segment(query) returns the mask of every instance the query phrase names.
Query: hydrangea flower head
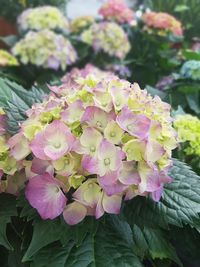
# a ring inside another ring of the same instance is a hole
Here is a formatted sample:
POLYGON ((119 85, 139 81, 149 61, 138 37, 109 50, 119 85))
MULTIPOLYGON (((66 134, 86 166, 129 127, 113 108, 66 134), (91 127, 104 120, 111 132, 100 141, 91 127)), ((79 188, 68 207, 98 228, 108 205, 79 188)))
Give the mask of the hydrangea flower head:
POLYGON ((167 13, 159 12, 147 12, 143 14, 142 19, 145 24, 147 27, 147 29, 154 29, 156 30, 162 35, 169 32, 175 36, 182 36, 183 34, 183 30, 181 24, 176 18, 171 15, 167 13))
POLYGON ((21 63, 26 64, 32 64, 41 67, 48 68, 56 70, 60 68, 63 70, 65 70, 67 66, 72 64, 76 61, 77 57, 76 51, 74 49, 69 40, 68 40, 61 35, 53 32, 49 30, 42 30, 38 32, 31 31, 27 33, 23 39, 16 43, 12 50, 13 54, 18 57, 21 63))
POLYGON ((55 7, 49 6, 40 6, 42 7, 31 8, 27 9, 24 11, 22 13, 18 18, 18 23, 20 30, 24 31, 33 30, 37 30, 37 31, 46 29, 53 30, 66 30, 68 27, 68 23, 66 19, 62 13, 61 14, 60 10, 55 7))
POLYGON ((190 61, 186 61, 181 68, 180 73, 181 77, 183 78, 195 80, 200 80, 200 61, 196 60, 188 60, 190 61))
POLYGON ((73 33, 77 33, 81 31, 83 29, 89 26, 93 23, 94 23, 94 18, 91 16, 79 16, 81 17, 74 18, 74 19, 70 21, 70 31, 73 33))
POLYGON ((105 2, 99 10, 99 14, 103 16, 104 19, 116 21, 120 23, 129 23, 134 19, 134 15, 133 11, 129 8, 123 0, 107 0, 109 1, 105 2))
POLYGON ((179 115, 175 118, 174 122, 174 126, 177 131, 180 142, 187 144, 185 146, 184 152, 185 150, 186 155, 191 155, 200 156, 200 121, 197 117, 187 114, 183 115, 179 115))
POLYGON ((101 50, 110 55, 110 56, 114 56, 123 59, 129 51, 130 49, 130 44, 128 40, 127 36, 122 27, 113 22, 99 22, 101 23, 96 23, 91 26, 81 34, 81 37, 82 41, 92 46, 95 51, 99 51, 101 50))
POLYGON ((1 50, 0 48, 0 66, 6 67, 7 66, 18 66, 19 64, 16 58, 8 52, 4 50, 1 50))
POLYGON ((76 224, 83 220, 85 216, 94 216, 98 219, 106 212, 114 214, 119 213, 123 199, 128 200, 137 195, 150 195, 155 201, 159 201, 165 183, 171 182, 171 178, 167 174, 171 164, 171 152, 176 146, 177 141, 170 114, 170 106, 162 101, 159 97, 151 97, 145 90, 141 90, 138 85, 120 79, 112 74, 101 71, 89 65, 82 70, 72 69, 62 80, 62 85, 50 87, 54 92, 44 99, 43 103, 35 104, 27 113, 27 118, 20 126, 20 131, 8 141, 9 147, 2 139, 2 153, 7 155, 0 163, 0 170, 12 177, 13 172, 19 173, 18 166, 20 162, 20 170, 28 181, 25 187, 25 195, 31 206, 35 208, 43 219, 52 219, 62 214, 67 224, 76 224), (11 169, 15 168, 14 171, 6 172, 7 163, 12 164, 11 169))

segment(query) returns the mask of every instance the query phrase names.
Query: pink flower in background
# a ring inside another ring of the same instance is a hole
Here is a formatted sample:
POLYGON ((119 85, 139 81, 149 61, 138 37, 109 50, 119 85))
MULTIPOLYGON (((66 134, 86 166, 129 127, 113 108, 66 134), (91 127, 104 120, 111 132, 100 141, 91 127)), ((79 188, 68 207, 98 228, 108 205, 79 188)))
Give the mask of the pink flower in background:
POLYGON ((41 175, 38 175, 29 180, 28 184, 26 187, 25 194, 31 206, 36 209, 40 215, 42 219, 53 219, 59 216, 63 211, 66 204, 67 200, 64 194, 60 188, 60 185, 57 180, 53 178, 54 177, 47 173, 45 173, 41 175))
POLYGON ((126 4, 123 0, 107 0, 109 1, 105 2, 99 10, 99 14, 103 16, 104 19, 112 20, 116 21, 120 23, 130 23, 134 18, 134 13, 126 4))
POLYGON ((183 35, 183 31, 181 23, 176 18, 171 15, 167 13, 159 12, 148 12, 143 14, 142 19, 146 26, 160 30, 164 30, 170 32, 174 35, 177 36, 181 36, 183 35))

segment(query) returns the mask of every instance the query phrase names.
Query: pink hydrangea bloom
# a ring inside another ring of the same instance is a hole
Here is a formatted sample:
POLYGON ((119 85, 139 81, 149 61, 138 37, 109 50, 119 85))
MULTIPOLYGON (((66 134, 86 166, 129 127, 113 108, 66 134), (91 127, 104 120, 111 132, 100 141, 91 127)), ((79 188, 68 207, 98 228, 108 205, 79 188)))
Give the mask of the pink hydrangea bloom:
POLYGON ((148 12, 143 14, 142 19, 146 26, 150 28, 154 28, 158 30, 163 30, 167 32, 169 32, 176 36, 181 36, 183 35, 183 31, 181 23, 176 18, 171 15, 167 13, 159 12, 148 12))
POLYGON ((105 212, 113 214, 119 213, 122 201, 131 199, 137 195, 145 197, 149 195, 155 201, 159 201, 165 184, 171 182, 168 172, 172 165, 171 152, 177 146, 176 134, 172 126, 172 119, 170 115, 170 105, 164 102, 157 96, 153 98, 145 90, 141 90, 138 84, 131 84, 127 81, 120 79, 112 74, 87 65, 83 70, 74 69, 62 78, 62 85, 49 88, 55 92, 47 96, 42 103, 34 104, 32 108, 26 112, 27 118, 20 126, 19 132, 8 140, 4 134, 0 136, 0 177, 4 176, 6 180, 1 181, 0 190, 18 195, 19 190, 24 187, 26 197, 31 206, 36 209, 43 219, 53 219, 62 214, 66 223, 73 225, 80 222, 87 216, 95 216, 98 220, 105 212))
POLYGON ((116 21, 120 23, 130 23, 134 18, 134 13, 126 4, 123 0, 107 0, 109 1, 105 2, 99 10, 99 14, 103 16, 104 19, 112 20, 116 21))

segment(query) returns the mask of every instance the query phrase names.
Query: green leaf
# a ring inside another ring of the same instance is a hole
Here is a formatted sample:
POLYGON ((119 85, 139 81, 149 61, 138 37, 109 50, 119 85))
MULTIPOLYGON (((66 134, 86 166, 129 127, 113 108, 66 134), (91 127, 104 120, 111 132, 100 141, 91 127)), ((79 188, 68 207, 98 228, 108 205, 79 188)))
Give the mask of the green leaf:
MULTIPOLYGON (((99 222, 99 226, 95 232, 91 229, 91 232, 86 235, 80 244, 76 244, 74 240, 73 227, 68 227, 68 242, 64 245, 57 241, 59 240, 61 235, 65 235, 65 229, 60 227, 58 222, 52 221, 45 221, 41 226, 41 221, 38 226, 34 226, 33 238, 26 254, 23 260, 32 260, 31 267, 53 267, 57 266, 62 267, 108 267, 106 266, 115 267, 133 267, 141 267, 143 266, 133 251, 133 245, 132 232, 127 223, 122 220, 117 216, 106 216, 99 222), (36 233, 36 227, 39 228, 36 233)), ((83 227, 87 228, 85 223, 83 227)), ((78 224, 76 227, 80 227, 78 224)))
POLYGON ((7 228, 7 224, 11 222, 11 217, 17 215, 16 202, 16 201, 15 197, 9 194, 7 194, 1 193, 0 196, 0 245, 2 245, 8 249, 12 249, 12 247, 9 242, 7 238, 6 230, 7 228))
POLYGON ((16 133, 19 127, 19 123, 24 121, 26 118, 25 111, 30 108, 35 103, 41 102, 44 97, 47 94, 42 90, 34 87, 30 90, 28 91, 26 90, 21 86, 9 80, 0 78, 0 96, 1 94, 0 102, 0 106, 4 108, 6 112, 8 118, 7 122, 8 126, 8 132, 12 134, 16 133))
POLYGON ((200 177, 193 172, 190 167, 183 163, 177 160, 174 160, 174 165, 169 174, 173 179, 172 183, 165 185, 164 191, 161 199, 159 203, 156 203, 150 199, 142 197, 138 197, 134 199, 125 205, 124 213, 130 224, 136 224, 140 226, 148 225, 149 226, 155 226, 156 225, 167 229, 169 224, 174 225, 181 227, 184 225, 188 224, 194 227, 199 227, 200 221, 199 215, 200 211, 200 177))
POLYGON ((171 114, 174 119, 177 115, 184 115, 185 113, 182 107, 181 108, 180 104, 176 110, 172 110, 171 114))
POLYGON ((18 40, 18 37, 15 35, 8 35, 10 36, 0 37, 0 41, 1 41, 7 45, 9 47, 13 47, 18 40))
POLYGON ((193 110, 195 113, 200 114, 200 110, 199 101, 200 97, 198 92, 194 93, 196 94, 187 94, 186 97, 188 104, 191 110, 193 110))
POLYGON ((200 53, 190 50, 183 50, 182 53, 186 60, 200 60, 200 53))
POLYGON ((170 233, 172 239, 177 252, 180 256, 180 257, 183 263, 184 261, 184 266, 197 267, 199 267, 200 259, 199 248, 200 250, 200 235, 195 229, 191 229, 189 226, 182 228, 176 228, 174 227, 170 233))
POLYGON ((190 85, 182 85, 177 88, 178 91, 186 94, 190 94, 200 91, 200 85, 198 84, 192 84, 190 85))
POLYGON ((23 258, 23 262, 30 260, 32 256, 36 253, 42 248, 53 242, 60 240, 61 236, 62 235, 68 233, 68 231, 69 227, 66 225, 62 225, 60 221, 61 220, 52 220, 54 221, 48 220, 44 220, 38 219, 34 221, 33 228, 33 236, 30 244, 23 258))
POLYGON ((167 94, 166 93, 161 91, 157 89, 147 85, 145 88, 148 92, 149 93, 153 96, 157 96, 156 95, 160 97, 162 99, 164 99, 165 98, 167 94))
POLYGON ((33 259, 33 260, 30 265, 30 267, 64 267, 65 265, 65 263, 74 244, 71 242, 66 246, 62 247, 57 244, 54 244, 43 249, 38 253, 37 253, 33 259))
POLYGON ((183 12, 188 10, 189 8, 189 6, 185 5, 177 5, 174 10, 176 12, 183 12))
POLYGON ((141 267, 143 266, 139 260, 133 252, 133 247, 131 246, 124 240, 123 235, 113 229, 111 224, 105 221, 105 224, 102 223, 97 232, 96 235, 89 234, 85 239, 81 246, 77 248, 78 247, 73 248, 69 257, 66 262, 65 267, 108 267, 106 266, 115 267, 141 267))
POLYGON ((135 244, 134 250, 136 254, 143 257, 149 257, 149 256, 153 259, 168 259, 172 260, 178 264, 179 266, 183 266, 182 265, 179 259, 176 254, 174 247, 171 245, 165 232, 158 229, 147 227, 146 226, 142 229, 140 228, 136 225, 134 225, 133 228, 133 237, 135 244))

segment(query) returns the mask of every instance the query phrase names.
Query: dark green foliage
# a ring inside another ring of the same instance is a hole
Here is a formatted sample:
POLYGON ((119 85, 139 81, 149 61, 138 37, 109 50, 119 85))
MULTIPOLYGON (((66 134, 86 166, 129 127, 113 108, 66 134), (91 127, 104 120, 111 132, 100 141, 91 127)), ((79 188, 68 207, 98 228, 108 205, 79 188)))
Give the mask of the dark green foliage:
POLYGON ((16 133, 19 127, 19 123, 24 121, 26 119, 26 115, 25 113, 34 103, 41 102, 45 95, 45 94, 44 90, 34 87, 30 90, 28 91, 26 90, 21 86, 9 80, 0 78, 0 94, 1 96, 0 101, 0 105, 5 111, 8 118, 7 122, 8 126, 8 131, 12 134, 16 133))

